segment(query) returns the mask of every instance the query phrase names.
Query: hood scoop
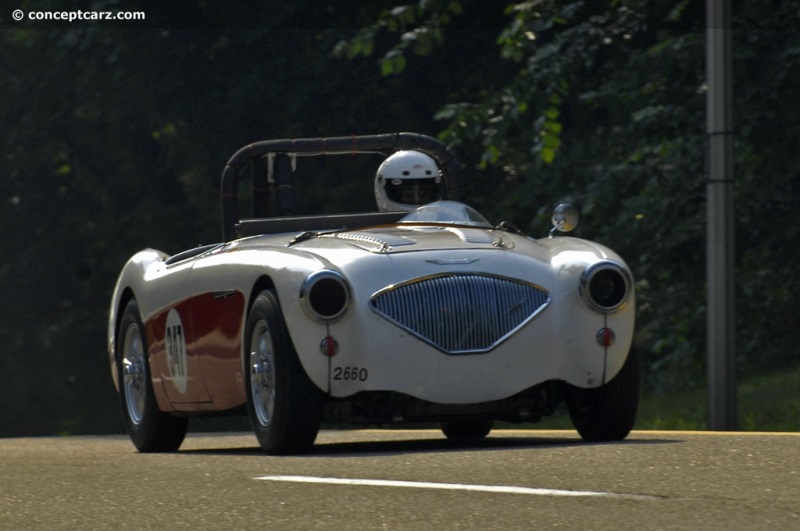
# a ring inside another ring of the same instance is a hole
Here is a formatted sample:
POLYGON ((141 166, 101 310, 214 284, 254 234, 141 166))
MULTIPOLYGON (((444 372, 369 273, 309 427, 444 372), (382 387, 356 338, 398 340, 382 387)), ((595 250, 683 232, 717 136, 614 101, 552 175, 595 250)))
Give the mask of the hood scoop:
POLYGON ((445 229, 457 236, 466 243, 479 244, 493 244, 494 240, 493 236, 485 230, 474 228, 458 228, 453 227, 445 229))
POLYGON ((350 241, 358 243, 375 245, 379 247, 382 252, 394 247, 413 245, 416 243, 413 239, 403 236, 392 235, 370 232, 337 232, 330 234, 321 234, 320 238, 332 238, 350 241))

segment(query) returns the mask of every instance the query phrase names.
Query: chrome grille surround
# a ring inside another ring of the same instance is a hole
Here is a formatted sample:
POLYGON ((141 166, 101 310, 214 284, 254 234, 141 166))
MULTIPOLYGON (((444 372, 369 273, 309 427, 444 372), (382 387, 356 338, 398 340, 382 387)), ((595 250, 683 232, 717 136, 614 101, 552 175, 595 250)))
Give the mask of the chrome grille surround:
POLYGON ((549 293, 542 287, 521 281, 484 273, 444 273, 420 278, 388 287, 374 294, 371 299, 371 308, 379 315, 447 354, 476 354, 490 351, 511 336, 531 320, 548 305, 551 299, 549 293))

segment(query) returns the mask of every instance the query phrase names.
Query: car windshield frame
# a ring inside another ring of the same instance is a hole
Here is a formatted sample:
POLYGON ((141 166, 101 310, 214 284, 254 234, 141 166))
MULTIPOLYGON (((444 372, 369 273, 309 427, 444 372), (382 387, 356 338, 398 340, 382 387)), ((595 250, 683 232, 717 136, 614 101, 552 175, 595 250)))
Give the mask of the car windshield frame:
POLYGON ((399 220, 398 225, 411 225, 430 224, 443 225, 466 226, 480 228, 493 228, 493 225, 477 211, 468 205, 456 201, 444 200, 440 200, 419 207, 399 220))

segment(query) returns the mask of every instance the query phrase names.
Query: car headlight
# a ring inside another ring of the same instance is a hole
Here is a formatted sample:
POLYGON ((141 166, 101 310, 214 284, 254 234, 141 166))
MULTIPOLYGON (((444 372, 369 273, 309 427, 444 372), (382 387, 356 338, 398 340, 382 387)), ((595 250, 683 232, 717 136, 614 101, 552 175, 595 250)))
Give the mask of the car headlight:
POLYGON ((345 314, 350 305, 351 295, 350 287, 345 279, 340 273, 330 270, 322 270, 313 273, 306 279, 301 288, 300 297, 301 302, 309 315, 316 320, 323 322, 332 322, 337 320, 345 314))
POLYGON ((581 294, 591 309, 603 313, 610 313, 618 310, 624 306, 630 296, 632 288, 632 281, 629 272, 619 264, 612 261, 602 261, 587 267, 582 276, 580 286, 581 294))

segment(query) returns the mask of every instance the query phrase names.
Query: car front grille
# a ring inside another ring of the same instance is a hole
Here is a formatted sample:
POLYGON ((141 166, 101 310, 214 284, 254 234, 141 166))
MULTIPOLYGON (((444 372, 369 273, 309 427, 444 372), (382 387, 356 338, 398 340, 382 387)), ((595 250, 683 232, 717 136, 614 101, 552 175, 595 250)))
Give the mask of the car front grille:
POLYGON ((375 294, 371 299, 372 308, 380 315, 448 354, 465 354, 485 352, 497 346, 541 311, 550 301, 549 295, 543 288, 514 280, 482 274, 442 274, 392 286, 375 294))

